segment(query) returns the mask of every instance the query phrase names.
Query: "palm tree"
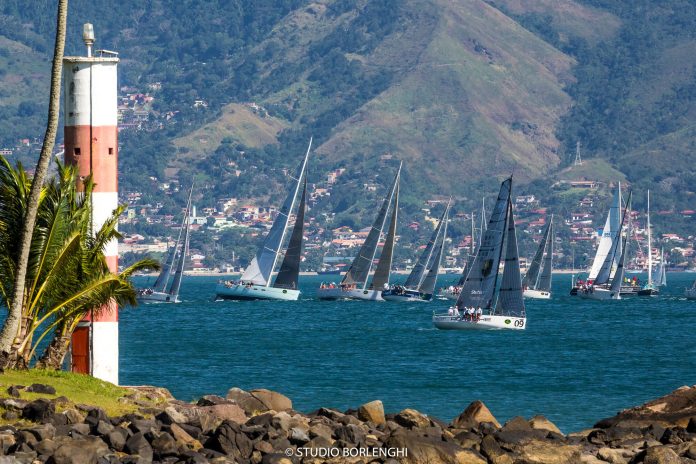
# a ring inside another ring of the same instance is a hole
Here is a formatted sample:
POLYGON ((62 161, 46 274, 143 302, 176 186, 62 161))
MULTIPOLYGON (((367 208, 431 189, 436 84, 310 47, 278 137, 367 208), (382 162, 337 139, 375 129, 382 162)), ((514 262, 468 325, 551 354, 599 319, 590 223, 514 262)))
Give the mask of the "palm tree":
POLYGON ((46 176, 57 133, 60 105, 60 93, 62 69, 66 31, 68 0, 58 0, 57 25, 51 76, 50 97, 46 130, 39 159, 37 163, 24 217, 18 225, 22 232, 16 244, 19 244, 19 255, 14 275, 13 295, 8 306, 8 314, 0 334, 0 358, 0 366, 12 361, 10 350, 19 332, 23 306, 25 298, 25 285, 31 245, 43 183, 46 176))
MULTIPOLYGON (((11 349, 13 367, 27 367, 42 340, 52 334, 53 338, 46 348, 38 364, 43 367, 59 369, 68 348, 71 335, 78 323, 88 312, 111 305, 135 304, 135 290, 129 280, 132 274, 141 269, 158 267, 158 262, 149 259, 140 261, 118 274, 110 273, 104 257, 104 246, 111 240, 121 238, 116 229, 117 222, 125 207, 119 207, 97 232, 91 233, 92 183, 90 178, 85 180, 83 193, 78 191, 76 167, 58 164, 58 175, 42 187, 37 213, 37 219, 31 243, 26 276, 24 298, 20 301, 22 310, 17 335, 11 349)), ((31 183, 20 166, 14 168, 0 156, 0 303, 10 308, 19 256, 14 245, 17 239, 19 226, 27 208, 31 183)))

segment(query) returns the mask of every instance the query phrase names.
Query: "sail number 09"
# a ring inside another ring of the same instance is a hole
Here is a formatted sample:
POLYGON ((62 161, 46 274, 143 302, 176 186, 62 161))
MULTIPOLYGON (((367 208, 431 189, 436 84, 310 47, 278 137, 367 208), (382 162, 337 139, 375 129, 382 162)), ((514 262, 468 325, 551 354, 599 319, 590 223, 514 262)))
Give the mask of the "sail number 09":
POLYGON ((518 319, 514 321, 514 326, 517 327, 523 327, 525 322, 524 319, 518 319))

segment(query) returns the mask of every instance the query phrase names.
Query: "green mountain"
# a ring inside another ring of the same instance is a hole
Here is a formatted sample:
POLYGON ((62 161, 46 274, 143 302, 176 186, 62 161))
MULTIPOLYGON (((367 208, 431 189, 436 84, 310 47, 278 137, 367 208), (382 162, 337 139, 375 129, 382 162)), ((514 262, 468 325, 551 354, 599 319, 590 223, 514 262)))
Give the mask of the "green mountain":
MULTIPOLYGON (((144 132, 125 131, 121 133, 122 187, 155 195, 156 189, 149 177, 198 179, 205 196, 279 197, 283 169, 295 164, 311 135, 315 137, 316 159, 312 174, 317 180, 336 167, 349 168, 336 187, 337 192, 322 205, 348 217, 370 206, 381 192, 362 191, 363 184, 387 184, 398 160, 405 161, 405 208, 417 211, 424 199, 452 194, 468 209, 484 192, 495 192, 498 179, 513 172, 525 191, 544 192, 571 162, 579 139, 585 159, 597 157, 641 189, 651 185, 663 193, 654 200, 660 208, 685 208, 692 199, 696 97, 696 10, 689 0, 379 0, 171 0, 140 1, 71 0, 68 53, 81 53, 81 23, 94 22, 98 47, 121 52, 121 85, 155 96, 144 132), (237 170, 254 175, 236 177, 237 170)), ((11 147, 19 138, 41 137, 55 9, 51 0, 34 0, 31 10, 21 0, 4 0, 0 12, 0 144, 11 147)))

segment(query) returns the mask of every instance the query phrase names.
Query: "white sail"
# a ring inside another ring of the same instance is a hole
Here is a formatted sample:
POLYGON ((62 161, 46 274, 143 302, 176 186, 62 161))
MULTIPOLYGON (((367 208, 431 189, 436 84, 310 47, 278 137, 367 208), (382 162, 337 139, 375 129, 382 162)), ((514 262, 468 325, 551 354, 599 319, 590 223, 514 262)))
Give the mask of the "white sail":
MULTIPOLYGON (((621 191, 619 183, 608 214, 597 251, 587 280, 593 281, 596 279, 608 256, 612 250, 621 249, 621 235, 620 231, 621 213, 621 191)), ((610 274, 614 273, 618 259, 619 253, 612 253, 618 258, 613 262, 607 264, 611 266, 610 274)))

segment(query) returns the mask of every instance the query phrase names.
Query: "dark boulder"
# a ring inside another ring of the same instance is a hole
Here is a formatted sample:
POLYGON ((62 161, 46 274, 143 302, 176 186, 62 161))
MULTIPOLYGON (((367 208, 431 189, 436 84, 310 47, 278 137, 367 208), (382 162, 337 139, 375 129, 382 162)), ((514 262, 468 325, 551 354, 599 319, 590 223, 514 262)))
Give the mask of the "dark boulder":
POLYGON ((51 402, 45 399, 37 399, 27 404, 22 410, 22 418, 36 422, 41 422, 50 418, 55 412, 55 405, 51 402))
POLYGON ((26 388, 26 392, 31 392, 35 393, 44 394, 55 395, 56 391, 54 387, 50 385, 38 384, 33 384, 26 388))
POLYGON ((131 455, 136 455, 146 460, 152 461, 153 457, 153 450, 150 444, 145 438, 144 434, 141 432, 137 432, 126 441, 124 448, 125 452, 131 455))
POLYGON ((128 439, 129 435, 127 430, 121 427, 116 427, 102 438, 108 443, 111 448, 117 451, 123 451, 123 450, 128 439))
POLYGON ((18 398, 20 397, 20 388, 17 388, 19 387, 14 385, 9 387, 6 390, 9 395, 13 397, 18 398))
POLYGON ((251 455, 253 447, 253 443, 242 431, 240 425, 232 421, 224 421, 215 431, 211 437, 205 442, 204 446, 209 449, 223 453, 232 456, 236 459, 248 459, 251 455))
POLYGON ((162 432, 152 439, 151 443, 152 449, 156 458, 161 459, 168 456, 174 456, 178 454, 178 449, 177 444, 175 440, 168 432, 162 432))
POLYGON ((101 439, 94 437, 90 437, 82 439, 71 439, 67 437, 59 437, 56 441, 56 448, 52 456, 47 460, 47 464, 96 464, 99 458, 109 453, 108 447, 101 439))

